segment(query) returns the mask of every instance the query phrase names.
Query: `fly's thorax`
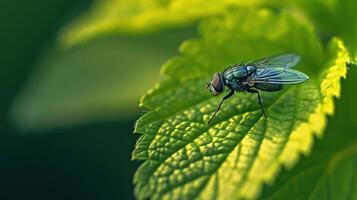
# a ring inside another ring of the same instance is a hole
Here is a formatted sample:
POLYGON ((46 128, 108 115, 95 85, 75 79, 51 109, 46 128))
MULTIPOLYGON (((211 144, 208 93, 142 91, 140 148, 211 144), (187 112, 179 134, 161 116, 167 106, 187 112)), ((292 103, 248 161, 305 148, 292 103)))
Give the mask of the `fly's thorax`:
POLYGON ((246 68, 248 72, 249 76, 250 75, 256 71, 256 67, 254 66, 246 66, 246 68))
POLYGON ((248 75, 243 81, 242 79, 242 84, 243 86, 252 87, 256 84, 250 80, 252 80, 252 76, 250 75, 248 75))
POLYGON ((256 67, 252 66, 245 66, 235 65, 232 67, 227 69, 223 72, 223 76, 226 81, 229 82, 236 82, 244 79, 248 76, 255 72, 256 71, 256 67))

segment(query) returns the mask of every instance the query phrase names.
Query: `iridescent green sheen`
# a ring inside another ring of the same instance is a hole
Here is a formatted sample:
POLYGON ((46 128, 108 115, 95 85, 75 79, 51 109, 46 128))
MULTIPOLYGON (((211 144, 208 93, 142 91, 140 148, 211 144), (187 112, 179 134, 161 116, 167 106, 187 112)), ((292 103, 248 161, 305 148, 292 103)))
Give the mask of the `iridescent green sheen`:
POLYGON ((229 88, 235 91, 243 91, 247 89, 247 85, 243 85, 243 81, 245 81, 247 77, 249 77, 255 72, 257 68, 253 66, 236 65, 232 65, 234 66, 228 68, 222 73, 225 85, 229 88))
POLYGON ((252 66, 245 66, 235 65, 225 70, 223 73, 224 78, 230 82, 233 81, 240 80, 255 72, 256 71, 256 67, 252 66))

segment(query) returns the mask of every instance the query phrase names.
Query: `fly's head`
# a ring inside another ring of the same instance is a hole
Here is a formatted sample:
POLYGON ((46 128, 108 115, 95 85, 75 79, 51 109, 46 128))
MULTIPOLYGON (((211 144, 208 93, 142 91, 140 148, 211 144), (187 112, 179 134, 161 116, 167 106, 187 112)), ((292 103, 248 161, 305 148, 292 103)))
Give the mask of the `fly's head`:
POLYGON ((224 84, 222 76, 220 73, 215 73, 217 74, 214 74, 211 80, 206 86, 206 87, 212 94, 212 95, 216 96, 223 92, 224 90, 224 84))

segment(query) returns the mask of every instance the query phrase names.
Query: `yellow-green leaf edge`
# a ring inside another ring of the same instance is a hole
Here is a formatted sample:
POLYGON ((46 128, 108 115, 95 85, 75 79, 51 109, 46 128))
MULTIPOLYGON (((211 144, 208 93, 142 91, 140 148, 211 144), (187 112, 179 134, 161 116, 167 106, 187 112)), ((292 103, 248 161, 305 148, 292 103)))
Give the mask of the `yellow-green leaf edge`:
MULTIPOLYGON (((247 198, 256 198, 260 192, 262 183, 266 183, 271 184, 282 166, 284 166, 290 169, 298 162, 300 154, 308 155, 312 148, 315 136, 321 138, 323 137, 323 133, 327 123, 327 115, 332 116, 334 113, 334 98, 339 98, 341 93, 341 87, 340 78, 346 78, 347 72, 346 63, 350 62, 350 58, 347 50, 343 43, 340 39, 334 38, 331 44, 331 48, 337 47, 337 56, 332 65, 328 70, 320 86, 321 92, 324 97, 322 103, 318 105, 314 113, 311 114, 308 122, 302 124, 291 133, 289 140, 279 158, 277 162, 270 166, 270 168, 266 170, 272 172, 266 176, 256 177, 247 183, 242 190, 242 194, 247 198), (290 151, 293 149, 297 151, 290 151)), ((261 160, 265 156, 261 155, 261 160)))

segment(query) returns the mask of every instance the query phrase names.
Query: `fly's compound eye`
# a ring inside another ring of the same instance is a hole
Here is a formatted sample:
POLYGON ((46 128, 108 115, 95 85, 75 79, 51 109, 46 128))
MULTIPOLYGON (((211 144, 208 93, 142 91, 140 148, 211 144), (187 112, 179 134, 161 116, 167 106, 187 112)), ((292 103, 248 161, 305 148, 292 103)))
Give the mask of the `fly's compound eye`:
POLYGON ((213 78, 211 83, 212 85, 212 86, 216 92, 223 92, 224 90, 224 85, 222 80, 219 74, 215 74, 213 78))
POLYGON ((224 85, 222 79, 219 74, 216 74, 212 77, 210 90, 213 95, 215 96, 224 91, 224 85))

